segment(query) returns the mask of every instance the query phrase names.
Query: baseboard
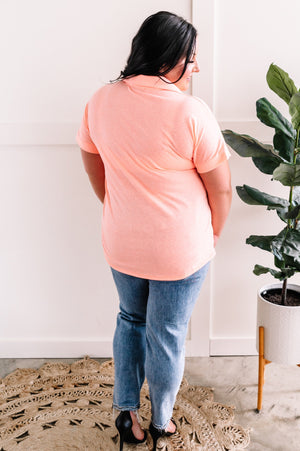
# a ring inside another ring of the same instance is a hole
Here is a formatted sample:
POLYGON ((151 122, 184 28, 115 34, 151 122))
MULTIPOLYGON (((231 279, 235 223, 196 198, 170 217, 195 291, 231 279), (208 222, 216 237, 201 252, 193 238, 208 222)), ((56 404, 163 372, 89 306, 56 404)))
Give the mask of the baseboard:
POLYGON ((62 339, 36 340, 21 339, 17 340, 0 340, 0 358, 80 358, 86 356, 97 358, 105 357, 112 357, 112 341, 108 340, 104 341, 99 339, 92 340, 70 339, 62 339))
POLYGON ((251 337, 247 338, 241 337, 229 337, 231 338, 223 337, 214 337, 210 339, 210 356, 243 355, 257 355, 256 346, 256 339, 251 337))

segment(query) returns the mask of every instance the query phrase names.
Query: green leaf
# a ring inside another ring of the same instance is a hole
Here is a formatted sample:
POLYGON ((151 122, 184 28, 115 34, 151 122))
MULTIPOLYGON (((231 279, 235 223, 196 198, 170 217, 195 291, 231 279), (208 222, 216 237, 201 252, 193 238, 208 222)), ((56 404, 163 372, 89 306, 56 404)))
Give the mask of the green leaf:
POLYGON ((251 187, 247 185, 237 186, 236 189, 239 196, 245 203, 252 205, 264 205, 269 207, 269 209, 285 208, 289 205, 288 201, 284 199, 264 193, 255 188, 251 187))
POLYGON ((300 205, 300 186, 295 186, 293 190, 293 195, 292 199, 293 203, 294 206, 299 205, 300 205))
POLYGON ((242 157, 258 157, 265 158, 270 157, 274 158, 278 161, 282 161, 282 158, 279 157, 271 145, 267 145, 263 144, 257 140, 249 136, 236 133, 230 130, 226 130, 222 132, 225 140, 228 145, 233 149, 242 157))
POLYGON ((289 219, 300 219, 300 205, 297 205, 297 206, 286 213, 286 218, 289 219))
POLYGON ((257 168, 262 172, 268 174, 273 174, 275 168, 279 166, 280 163, 285 161, 274 149, 271 145, 267 145, 263 144, 257 140, 247 135, 238 134, 230 130, 226 130, 222 132, 226 143, 242 157, 252 157, 254 163, 257 168))
POLYGON ((275 257, 280 260, 285 262, 287 266, 292 267, 298 271, 300 271, 300 232, 296 230, 288 228, 285 228, 273 239, 271 245, 272 251, 275 257))
POLYGON ((289 137, 282 132, 278 130, 277 130, 273 138, 273 143, 274 147, 278 152, 280 156, 288 162, 292 163, 293 161, 295 140, 289 137))
POLYGON ((266 98, 261 98, 256 102, 256 106, 257 116, 260 120, 262 122, 266 125, 280 131, 290 138, 294 139, 296 135, 295 131, 292 125, 266 98))
POLYGON ((293 165, 288 163, 282 163, 274 170, 273 175, 274 179, 279 181, 285 186, 299 186, 300 184, 300 164, 293 165))
MULTIPOLYGON (((296 260, 300 266, 300 235, 299 231, 292 229, 288 229, 283 245, 282 252, 283 250, 284 254, 290 256, 296 260)), ((274 240, 272 244, 274 245, 274 240)))
POLYGON ((289 111, 291 115, 291 118, 293 126, 296 130, 298 130, 300 126, 300 92, 296 92, 292 97, 289 106, 289 111))
POLYGON ((273 269, 269 268, 259 265, 255 265, 253 272, 255 275, 259 275, 267 273, 269 273, 274 277, 280 280, 283 280, 290 277, 294 275, 297 271, 292 268, 286 268, 281 271, 277 271, 273 269))
POLYGON ((281 260, 277 259, 279 258, 274 257, 274 263, 276 267, 282 270, 283 269, 285 269, 285 261, 281 260))
POLYGON ((282 248, 285 241, 288 229, 286 228, 284 228, 273 240, 272 244, 271 242, 272 251, 274 255, 278 260, 283 261, 284 261, 284 258, 282 248))
POLYGON ((287 207, 282 209, 277 208, 276 211, 279 218, 286 223, 288 223, 287 212, 288 214, 289 208, 287 207))
POLYGON ((246 243, 272 253, 275 258, 275 265, 281 269, 282 271, 287 269, 287 267, 292 268, 296 271, 300 271, 300 232, 292 229, 285 228, 276 236, 264 236, 252 235, 246 239, 246 243))
POLYGON ((288 219, 293 219, 299 221, 300 219, 300 186, 294 186, 292 200, 292 208, 285 213, 285 218, 288 219))
POLYGON ((255 247, 259 247, 260 249, 265 250, 269 252, 272 252, 271 245, 272 241, 275 237, 275 235, 269 236, 264 236, 254 235, 250 235, 246 240, 246 244, 249 244, 255 247))
POLYGON ((256 167, 263 173, 271 175, 274 171, 279 165, 280 164, 279 160, 271 157, 265 158, 263 158, 253 157, 252 160, 256 167))
POLYGON ((271 64, 267 73, 267 82, 271 90, 272 90, 288 104, 293 96, 297 91, 297 89, 293 81, 285 71, 284 71, 278 66, 274 64, 271 64))

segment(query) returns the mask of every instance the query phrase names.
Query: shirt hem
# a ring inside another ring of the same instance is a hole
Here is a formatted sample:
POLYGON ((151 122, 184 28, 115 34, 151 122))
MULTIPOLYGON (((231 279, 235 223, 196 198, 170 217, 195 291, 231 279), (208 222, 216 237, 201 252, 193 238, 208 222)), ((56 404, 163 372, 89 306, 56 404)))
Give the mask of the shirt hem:
POLYGON ((110 259, 103 246, 104 253, 106 260, 110 267, 124 274, 144 279, 152 280, 167 281, 171 281, 180 280, 190 276, 194 273, 199 270, 214 258, 216 254, 215 250, 205 259, 196 265, 194 265, 190 270, 186 271, 181 274, 176 276, 177 277, 171 276, 160 276, 157 274, 149 273, 145 273, 137 271, 132 271, 113 263, 110 259))
POLYGON ((99 154, 99 152, 95 145, 93 143, 89 143, 85 141, 81 140, 79 134, 77 134, 76 139, 78 146, 83 150, 89 153, 99 154))
POLYGON ((198 169, 196 170, 200 173, 198 174, 210 172, 215 169, 230 158, 230 153, 229 155, 225 153, 221 158, 219 156, 217 160, 214 160, 208 163, 204 168, 198 169))

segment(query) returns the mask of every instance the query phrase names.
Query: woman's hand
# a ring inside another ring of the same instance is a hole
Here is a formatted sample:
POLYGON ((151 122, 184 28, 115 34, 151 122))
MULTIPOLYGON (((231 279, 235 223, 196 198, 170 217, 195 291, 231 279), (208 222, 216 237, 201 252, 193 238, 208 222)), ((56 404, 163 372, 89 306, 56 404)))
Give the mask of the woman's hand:
POLYGON ((217 242, 219 238, 218 236, 214 234, 213 236, 214 240, 214 247, 216 247, 217 242))

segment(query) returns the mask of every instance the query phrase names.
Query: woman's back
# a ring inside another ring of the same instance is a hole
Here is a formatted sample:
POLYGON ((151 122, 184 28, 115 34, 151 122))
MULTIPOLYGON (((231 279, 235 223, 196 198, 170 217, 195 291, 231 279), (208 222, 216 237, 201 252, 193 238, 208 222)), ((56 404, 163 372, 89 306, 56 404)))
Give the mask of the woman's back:
POLYGON ((105 86, 95 93, 86 108, 85 119, 78 135, 79 144, 88 151, 100 153, 105 168, 106 190, 103 214, 102 236, 104 250, 109 264, 119 271, 139 277, 163 280, 181 279, 191 274, 208 262, 214 255, 213 236, 210 210, 205 189, 198 173, 209 171, 227 159, 226 146, 213 116, 205 104, 199 100, 185 95, 173 84, 167 83, 158 77, 139 75, 105 86))

